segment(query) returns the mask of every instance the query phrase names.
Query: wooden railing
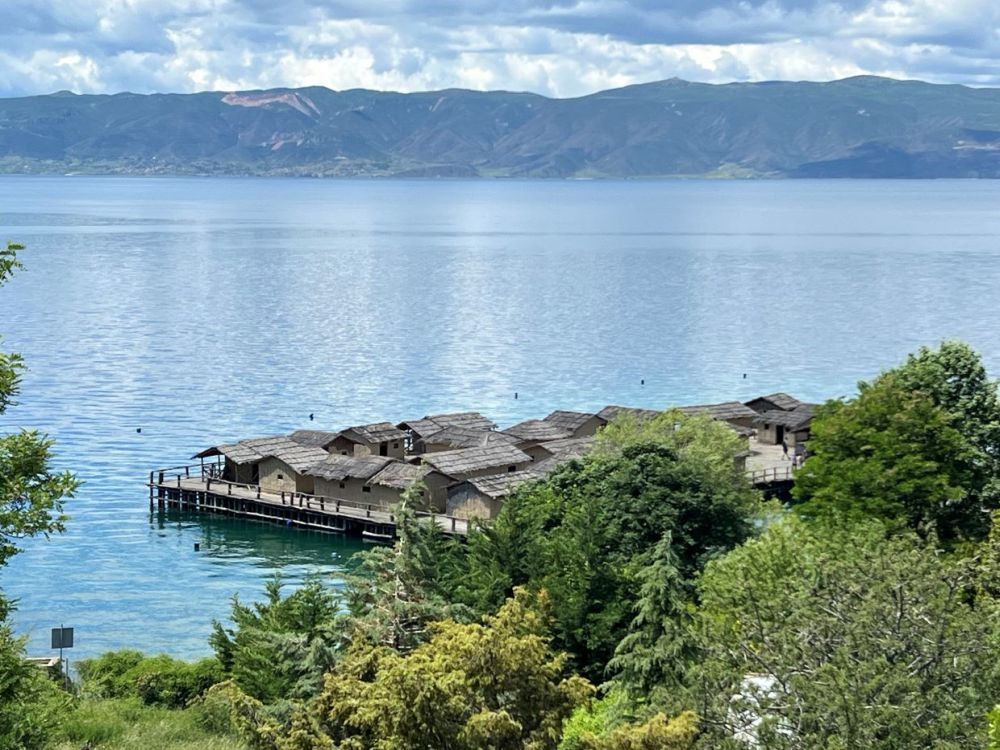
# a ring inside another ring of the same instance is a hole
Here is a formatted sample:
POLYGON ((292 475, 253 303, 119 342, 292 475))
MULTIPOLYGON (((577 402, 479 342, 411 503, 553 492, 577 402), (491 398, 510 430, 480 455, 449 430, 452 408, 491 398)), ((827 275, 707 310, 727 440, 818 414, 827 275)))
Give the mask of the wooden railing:
MULTIPOLYGON (((395 515, 390 508, 333 497, 316 495, 294 491, 275 491, 263 490, 259 484, 234 482, 220 478, 217 474, 215 464, 197 464, 172 467, 151 471, 149 478, 150 487, 158 486, 182 488, 182 479, 197 479, 204 482, 206 492, 212 492, 214 488, 225 487, 225 492, 214 490, 216 494, 233 495, 234 488, 247 490, 258 499, 273 500, 280 500, 281 504, 305 509, 341 514, 343 508, 365 512, 365 518, 372 518, 372 512, 388 514, 390 524, 395 522, 395 515)), ((428 517, 445 520, 452 532, 456 531, 459 522, 465 524, 467 520, 443 514, 439 514, 423 511, 416 511, 417 517, 428 517)), ((384 522, 384 518, 376 521, 384 522)))
POLYGON ((750 471, 746 473, 752 484, 763 484, 771 482, 790 481, 794 479, 795 468, 791 466, 777 466, 750 471))

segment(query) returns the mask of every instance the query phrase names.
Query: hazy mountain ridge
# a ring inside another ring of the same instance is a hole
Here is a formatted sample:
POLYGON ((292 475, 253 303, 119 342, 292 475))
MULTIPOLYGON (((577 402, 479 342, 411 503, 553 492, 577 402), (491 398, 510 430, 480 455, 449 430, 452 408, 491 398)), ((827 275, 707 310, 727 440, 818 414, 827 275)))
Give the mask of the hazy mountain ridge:
POLYGON ((235 174, 379 176, 649 177, 666 175, 812 177, 1000 177, 1000 90, 865 77, 825 83, 791 82, 696 84, 675 79, 600 92, 576 99, 551 99, 534 94, 453 90, 405 94, 364 90, 333 91, 320 87, 263 91, 180 94, 80 96, 68 93, 0 100, 0 172, 100 172, 124 174, 235 174))

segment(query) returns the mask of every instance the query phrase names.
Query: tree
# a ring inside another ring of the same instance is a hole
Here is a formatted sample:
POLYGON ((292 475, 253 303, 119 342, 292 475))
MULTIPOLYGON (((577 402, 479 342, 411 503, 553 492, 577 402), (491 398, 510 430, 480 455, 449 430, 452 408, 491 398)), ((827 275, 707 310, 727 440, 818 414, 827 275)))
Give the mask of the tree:
POLYGON ((691 666, 687 705, 699 708, 706 748, 742 747, 734 737, 775 749, 885 750, 908 747, 965 748, 985 745, 986 717, 998 690, 996 601, 976 593, 979 571, 969 560, 943 556, 934 541, 906 531, 887 537, 884 525, 873 520, 849 527, 808 524, 792 516, 771 526, 765 534, 708 565, 700 583, 701 602, 691 630, 702 654, 691 666))
POLYGON ((24 660, 24 640, 15 638, 9 625, 0 623, 0 746, 7 750, 33 750, 45 746, 58 723, 61 714, 68 706, 69 698, 42 670, 24 660))
POLYGON ((266 584, 266 601, 247 606, 234 596, 231 617, 235 626, 228 628, 215 621, 210 642, 223 669, 243 692, 265 703, 308 697, 320 691, 323 675, 331 668, 346 640, 347 627, 339 598, 316 577, 308 579, 302 587, 287 596, 282 596, 282 581, 277 577, 266 584))
POLYGON ((411 650, 427 639, 429 622, 446 619, 468 620, 472 614, 465 606, 449 602, 448 587, 460 555, 457 542, 448 538, 432 518, 418 518, 413 511, 414 504, 421 498, 422 487, 418 482, 404 492, 400 505, 394 509, 398 539, 392 547, 379 547, 357 554, 358 565, 353 575, 349 577, 346 597, 351 614, 351 627, 372 643, 404 652, 411 650))
POLYGON ((430 639, 407 653, 373 645, 365 639, 357 639, 346 657, 329 674, 321 696, 298 710, 288 731, 262 720, 258 705, 246 700, 237 703, 238 721, 254 747, 294 750, 318 749, 363 750, 370 748, 447 748, 451 750, 544 750, 558 747, 563 721, 592 694, 592 687, 582 678, 566 675, 566 656, 552 652, 545 632, 544 601, 520 591, 495 614, 478 625, 446 621, 432 625, 430 639))
POLYGON ((753 532, 753 519, 761 509, 759 497, 734 462, 740 443, 733 430, 704 416, 690 417, 672 411, 646 424, 627 420, 609 425, 594 454, 560 468, 544 481, 520 488, 508 501, 491 528, 470 533, 466 601, 484 610, 495 608, 517 585, 548 592, 557 618, 553 628, 557 648, 572 653, 575 665, 591 680, 602 680, 605 667, 632 620, 641 582, 638 575, 648 566, 650 550, 669 532, 670 552, 681 585, 687 587, 708 560, 745 540, 753 532))
POLYGON ((946 342, 938 350, 923 348, 898 367, 883 373, 870 383, 860 382, 858 396, 849 401, 832 401, 819 410, 813 422, 809 450, 812 454, 797 479, 794 496, 809 514, 871 515, 916 529, 933 531, 946 543, 982 539, 989 530, 988 511, 1000 505, 1000 403, 996 383, 988 379, 980 357, 966 344, 946 342))
MULTIPOLYGON (((78 484, 70 473, 54 473, 50 467, 52 442, 35 432, 24 431, 17 434, 0 436, 0 567, 19 550, 17 544, 22 538, 61 532, 64 528, 63 499, 72 496, 78 484)), ((24 363, 20 355, 0 353, 0 416, 4 415, 18 396, 24 363)), ((24 247, 10 243, 0 248, 0 286, 7 282, 15 270, 22 268, 16 253, 24 247)))

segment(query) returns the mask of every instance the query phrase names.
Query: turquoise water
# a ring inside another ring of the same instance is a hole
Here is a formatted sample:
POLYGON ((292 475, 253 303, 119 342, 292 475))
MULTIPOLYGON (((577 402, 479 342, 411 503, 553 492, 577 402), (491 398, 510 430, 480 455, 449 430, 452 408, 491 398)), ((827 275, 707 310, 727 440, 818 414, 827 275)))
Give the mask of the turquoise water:
POLYGON ((48 628, 61 623, 77 628, 76 658, 123 645, 191 657, 205 653, 211 619, 226 616, 230 594, 253 597, 276 570, 295 582, 312 569, 337 576, 357 542, 225 519, 150 517, 144 480, 153 467, 177 464, 207 444, 305 427, 328 428, 375 420, 403 420, 434 411, 480 409, 504 425, 557 408, 596 409, 611 402, 653 407, 752 396, 782 388, 808 400, 840 395, 921 344, 959 336, 981 349, 992 371, 999 372, 1000 182, 697 182, 357 181, 0 177, 0 237, 27 243, 26 270, 0 291, 0 326, 5 349, 21 351, 30 365, 20 405, 0 420, 0 430, 37 426, 58 440, 58 464, 75 469, 86 484, 70 505, 69 533, 49 541, 35 541, 0 574, 0 585, 21 601, 16 623, 38 653, 47 653, 48 628))

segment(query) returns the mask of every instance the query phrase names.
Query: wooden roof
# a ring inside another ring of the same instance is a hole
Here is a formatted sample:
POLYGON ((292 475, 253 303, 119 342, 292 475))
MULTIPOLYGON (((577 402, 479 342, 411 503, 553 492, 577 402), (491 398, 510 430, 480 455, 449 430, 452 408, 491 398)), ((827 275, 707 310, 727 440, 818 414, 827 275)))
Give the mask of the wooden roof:
POLYGON ((332 442, 340 433, 327 431, 313 430, 298 430, 291 433, 288 437, 293 441, 302 445, 324 448, 332 442))
POLYGON ((571 431, 555 423, 544 420, 527 420, 507 428, 503 433, 517 438, 522 441, 529 442, 541 442, 566 438, 571 436, 571 431))
POLYGON ((531 462, 531 457, 522 451, 510 445, 498 444, 495 445, 424 454, 422 460, 444 474, 456 477, 469 473, 531 462))
POLYGON ((499 499, 508 495, 518 486, 544 478, 543 474, 530 470, 521 471, 473 478, 459 484, 469 484, 482 494, 493 499, 499 499))
POLYGON ((687 415, 706 414, 717 420, 746 419, 753 419, 758 416, 757 412, 738 401, 732 401, 713 404, 699 405, 679 407, 678 410, 687 415))
MULTIPOLYGON (((791 411, 805 404, 796 398, 784 392, 777 392, 765 396, 761 396, 746 402, 747 406, 757 402, 764 401, 769 403, 778 409, 787 411, 791 411)), ((760 411, 767 411, 766 407, 760 411)))
POLYGON ((603 422, 606 420, 595 414, 573 411, 557 410, 544 417, 544 421, 549 422, 572 432, 576 430, 585 424, 590 420, 596 418, 603 422))
POLYGON ((323 459, 315 462, 305 471, 306 474, 332 481, 340 481, 349 478, 368 480, 381 471, 389 464, 398 461, 392 458, 379 456, 351 456, 336 454, 327 454, 323 459))
POLYGON ((423 436, 422 440, 426 444, 446 445, 455 449, 466 448, 496 444, 515 444, 520 441, 517 437, 493 430, 484 430, 467 428, 455 426, 449 426, 427 435, 423 436))
POLYGON ((431 471, 430 467, 399 461, 393 461, 386 465, 368 480, 367 485, 379 485, 404 490, 415 482, 420 480, 431 471))
POLYGON ((245 464, 258 462, 265 457, 267 451, 274 447, 287 447, 296 445, 289 437, 282 435, 245 440, 232 444, 226 444, 214 446, 194 455, 193 458, 202 458, 222 455, 237 464, 245 464))
POLYGON ((814 409, 812 405, 805 404, 791 411, 779 410, 770 410, 759 414, 755 420, 755 424, 772 424, 784 427, 793 431, 800 430, 808 426, 814 416, 814 409))
POLYGON ((554 455, 565 456, 570 458, 586 455, 593 447, 596 439, 592 436, 567 438, 542 443, 542 447, 554 455))
POLYGON ((652 419, 661 415, 663 411, 614 405, 610 405, 605 407, 596 415, 608 422, 623 414, 627 414, 640 421, 652 419))
POLYGON ((298 473, 306 473, 311 466, 329 456, 327 452, 321 448, 299 444, 286 437, 283 441, 257 447, 263 458, 273 457, 283 462, 298 473))
POLYGON ((346 428, 340 432, 340 436, 353 442, 371 445, 389 441, 402 441, 408 437, 407 433, 388 422, 383 422, 346 428))
POLYGON ((458 412, 425 416, 418 420, 408 420, 397 425, 400 429, 413 431, 418 437, 423 438, 446 427, 450 426, 482 430, 493 430, 496 426, 491 420, 478 412, 458 412))

